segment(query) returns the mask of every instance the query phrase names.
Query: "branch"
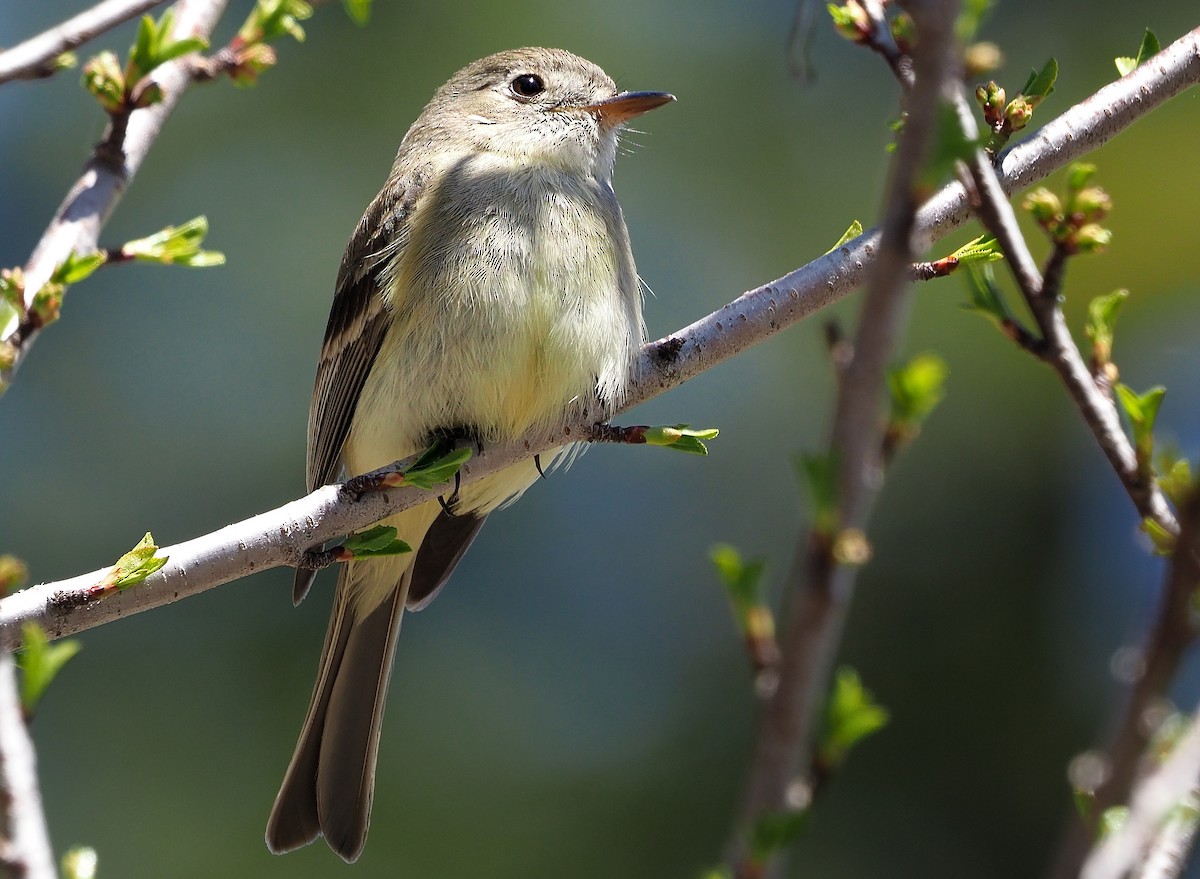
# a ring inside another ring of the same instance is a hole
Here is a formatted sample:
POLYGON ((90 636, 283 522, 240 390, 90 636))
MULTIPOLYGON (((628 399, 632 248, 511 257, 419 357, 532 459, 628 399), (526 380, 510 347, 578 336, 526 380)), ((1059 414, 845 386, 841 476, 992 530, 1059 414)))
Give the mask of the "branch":
POLYGON ((104 0, 95 6, 18 45, 0 53, 0 85, 10 80, 42 78, 52 75, 58 68, 52 63, 58 56, 83 44, 129 19, 133 18, 164 2, 164 0, 104 0))
MULTIPOLYGON (((1050 271, 1043 279, 1018 226, 1016 215, 990 161, 982 149, 976 149, 966 163, 979 202, 978 215, 983 225, 998 241, 1025 300, 1038 325, 1041 337, 1039 345, 1028 349, 1056 371, 1142 518, 1151 518, 1168 533, 1177 534, 1178 524, 1164 495, 1152 477, 1147 479, 1139 469, 1135 451, 1121 425, 1118 411, 1113 399, 1100 388, 1074 342, 1060 306, 1059 293, 1063 255, 1059 249, 1049 264, 1050 271)), ((972 113, 960 89, 954 101, 957 112, 968 138, 977 134, 972 113)))
MULTIPOLYGON (((367 526, 433 494, 409 489, 391 490, 354 499, 339 495, 337 487, 326 487, 288 505, 218 531, 162 550, 172 561, 137 587, 94 604, 79 598, 105 574, 103 570, 69 580, 32 587, 0 601, 0 640, 16 641, 22 621, 36 621, 54 638, 174 601, 269 567, 297 564, 307 547, 367 526)), ((643 348, 623 411, 673 388, 837 300, 861 284, 879 246, 879 230, 873 230, 781 278, 746 293, 714 313, 643 348)), ((1200 28, 1170 46, 1120 81, 1110 84, 1004 155, 1001 165, 1001 182, 1010 190, 1033 183, 1106 141, 1172 96, 1200 80, 1200 28)), ((592 425, 580 421, 550 435, 532 436, 511 447, 487 449, 464 466, 464 483, 564 443, 589 440, 592 425)), ((942 189, 917 212, 914 234, 938 239, 966 221, 970 213, 964 188, 957 184, 942 189)))
MULTIPOLYGON (((1055 877, 1076 877, 1095 835, 1105 810, 1128 801, 1155 728, 1148 720, 1161 706, 1186 651, 1196 640, 1197 632, 1192 603, 1200 584, 1200 487, 1196 487, 1180 509, 1181 528, 1169 566, 1157 618, 1143 648, 1140 673, 1132 688, 1117 730, 1107 751, 1105 779, 1094 790, 1088 820, 1071 822, 1054 870, 1055 877)), ((1199 784, 1200 780, 1192 777, 1193 784, 1199 784)))
MULTIPOLYGON (((914 226, 919 201, 917 180, 929 154, 942 92, 960 73, 952 25, 959 5, 953 0, 911 3, 921 39, 913 72, 901 77, 902 65, 892 64, 903 85, 913 84, 886 203, 878 256, 869 269, 869 280, 849 362, 841 372, 830 441, 831 453, 837 456, 837 532, 864 527, 881 483, 884 428, 880 416, 886 369, 906 325, 911 298, 909 265, 924 242, 914 242, 914 226)), ((767 816, 802 809, 813 795, 820 778, 806 778, 812 761, 813 732, 856 579, 857 568, 835 561, 832 535, 814 527, 797 548, 783 635, 777 685, 763 708, 745 796, 730 845, 730 862, 736 877, 775 875, 782 869, 782 851, 756 853, 750 840, 755 827, 767 816)))
MULTIPOLYGON (((96 250, 100 231, 157 138, 167 118, 191 82, 188 56, 162 65, 150 75, 163 91, 163 101, 130 114, 123 142, 123 162, 114 162, 109 151, 97 148, 85 163, 82 174, 72 187, 36 246, 24 269, 25 311, 29 312, 35 295, 71 253, 85 254, 96 250)), ((180 0, 175 7, 175 35, 209 36, 228 0, 180 0)), ((22 324, 0 341, 7 343, 13 361, 7 369, 0 369, 0 387, 6 386, 38 334, 39 328, 31 324, 22 324)), ((6 331, 0 326, 0 337, 6 331)))
POLYGON ((1127 817, 1119 829, 1107 836, 1096 848, 1083 867, 1080 879, 1121 879, 1142 862, 1151 845, 1165 828, 1164 823, 1173 823, 1170 813, 1185 803, 1200 784, 1200 717, 1193 716, 1191 723, 1166 760, 1145 778, 1136 791, 1127 817))
POLYGON ((0 816, 3 822, 4 838, 0 843, 0 872, 13 879, 54 879, 56 872, 37 780, 35 751, 22 710, 14 659, 7 650, 0 650, 0 816))

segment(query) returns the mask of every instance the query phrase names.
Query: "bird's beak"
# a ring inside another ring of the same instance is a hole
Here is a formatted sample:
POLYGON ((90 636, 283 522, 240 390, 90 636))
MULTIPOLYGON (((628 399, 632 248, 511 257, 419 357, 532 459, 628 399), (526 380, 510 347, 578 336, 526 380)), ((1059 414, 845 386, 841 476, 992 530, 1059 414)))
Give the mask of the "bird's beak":
POLYGON ((635 92, 623 92, 615 96, 577 109, 596 114, 605 125, 617 126, 637 116, 677 99, 669 93, 648 91, 637 91, 635 92))

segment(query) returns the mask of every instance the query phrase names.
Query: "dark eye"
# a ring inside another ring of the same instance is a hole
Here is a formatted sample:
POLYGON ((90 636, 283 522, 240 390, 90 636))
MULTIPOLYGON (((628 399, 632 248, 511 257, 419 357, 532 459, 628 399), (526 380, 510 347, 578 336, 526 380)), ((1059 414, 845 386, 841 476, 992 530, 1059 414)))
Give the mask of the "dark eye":
POLYGON ((510 83, 510 87, 514 94, 523 98, 531 98, 541 93, 545 90, 545 85, 541 77, 534 74, 523 74, 514 78, 510 83))

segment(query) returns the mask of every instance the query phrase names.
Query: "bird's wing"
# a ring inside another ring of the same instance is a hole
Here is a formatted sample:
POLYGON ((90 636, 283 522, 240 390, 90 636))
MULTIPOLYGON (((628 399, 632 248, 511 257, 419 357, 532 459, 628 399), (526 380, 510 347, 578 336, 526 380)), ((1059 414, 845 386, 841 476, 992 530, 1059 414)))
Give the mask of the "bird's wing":
MULTIPOLYGON (((365 212, 349 242, 341 264, 317 370, 309 416, 306 473, 307 486, 310 491, 336 480, 341 464, 341 454, 362 389, 385 336, 391 318, 380 285, 380 273, 406 247, 408 236, 407 219, 423 187, 423 174, 406 177, 393 176, 365 212)), ((315 571, 297 569, 294 580, 293 599, 297 604, 305 597, 315 577, 315 571)))
POLYGON ((407 218, 423 187, 420 175, 406 178, 392 178, 368 208, 355 230, 343 257, 319 361, 309 417, 306 479, 310 491, 337 479, 344 444, 364 384, 384 338, 390 318, 380 285, 380 271, 395 259, 407 244, 407 218))

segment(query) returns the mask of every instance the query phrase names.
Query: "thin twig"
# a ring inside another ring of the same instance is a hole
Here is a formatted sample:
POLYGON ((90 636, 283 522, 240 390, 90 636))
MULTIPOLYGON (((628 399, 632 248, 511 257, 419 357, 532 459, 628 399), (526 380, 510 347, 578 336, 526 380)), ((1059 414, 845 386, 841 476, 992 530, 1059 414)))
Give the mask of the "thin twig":
POLYGON ((147 11, 166 0, 104 0, 95 6, 59 24, 28 40, 0 53, 0 84, 13 80, 41 78, 53 75, 58 69, 53 63, 57 57, 89 41, 122 23, 147 11))
MULTIPOLYGON (((106 574, 105 569, 68 580, 32 587, 0 601, 0 641, 19 640, 21 622, 36 621, 55 638, 192 595, 261 570, 296 563, 308 547, 362 528, 435 495, 410 489, 391 490, 353 500, 339 496, 337 487, 326 487, 280 508, 162 551, 172 561, 140 585, 93 605, 79 603, 78 594, 106 574)), ((675 387, 841 298, 859 285, 878 248, 879 230, 873 230, 782 278, 748 292, 712 314, 643 348, 622 412, 675 387)), ((1033 183, 1094 148, 1200 78, 1200 28, 1170 46, 1123 79, 1104 88, 1007 153, 1001 165, 1002 180, 1009 189, 1033 183)), ((486 449, 464 467, 463 483, 566 443, 588 439, 591 425, 581 421, 551 435, 531 436, 511 447, 486 449)), ((970 213, 964 188, 956 183, 935 195, 917 214, 915 233, 936 240, 966 221, 970 213)))
MULTIPOLYGON (((109 149, 98 149, 89 157, 79 178, 72 187, 36 246, 24 269, 26 313, 30 313, 33 297, 71 253, 90 253, 97 248, 99 233, 156 140, 167 118, 192 80, 186 55, 156 69, 150 77, 162 87, 163 101, 131 113, 121 148, 123 160, 115 160, 109 149)), ((180 0, 175 7, 174 36, 209 36, 229 0, 180 0)), ((0 370, 0 388, 12 382, 12 376, 39 333, 39 327, 33 324, 21 324, 6 338, 13 360, 8 370, 0 370)))
MULTIPOLYGON (((1113 401, 1098 384, 1072 337, 1060 305, 1058 286, 1061 282, 1064 254, 1057 249, 1048 263, 1049 275, 1043 278, 1019 228, 1015 213, 991 163, 983 150, 977 148, 966 162, 972 185, 978 197, 977 211, 982 224, 999 242, 1015 279, 1038 326, 1042 343, 1034 352, 1057 373, 1141 517, 1152 519, 1170 534, 1178 533, 1178 524, 1165 497, 1153 479, 1149 479, 1140 471, 1132 444, 1122 428, 1118 411, 1113 401)), ((959 118, 968 137, 976 134, 974 119, 960 89, 955 100, 959 118)))
MULTIPOLYGON (((916 182, 930 149, 942 91, 959 73, 952 27, 958 4, 955 0, 910 3, 921 38, 914 69, 906 79, 907 64, 891 63, 903 85, 913 84, 907 103, 907 119, 894 162, 886 203, 878 256, 872 266, 849 361, 841 371, 830 441, 831 453, 837 456, 839 531, 864 528, 882 480, 883 425, 880 416, 885 373, 905 327, 911 298, 909 265, 926 243, 913 241, 919 199, 916 182)), ((857 574, 855 567, 835 562, 830 536, 815 528, 800 542, 789 578, 777 685, 764 705, 744 797, 728 849, 730 866, 739 879, 778 875, 783 865, 784 851, 772 852, 767 863, 747 845, 753 828, 767 816, 805 807, 815 792, 817 780, 797 775, 812 764, 813 734, 857 574)))
POLYGON ((3 825, 4 838, 0 842, 0 872, 13 879, 54 879, 56 872, 37 779, 36 754, 22 710, 14 659, 7 650, 0 650, 0 821, 3 825))

